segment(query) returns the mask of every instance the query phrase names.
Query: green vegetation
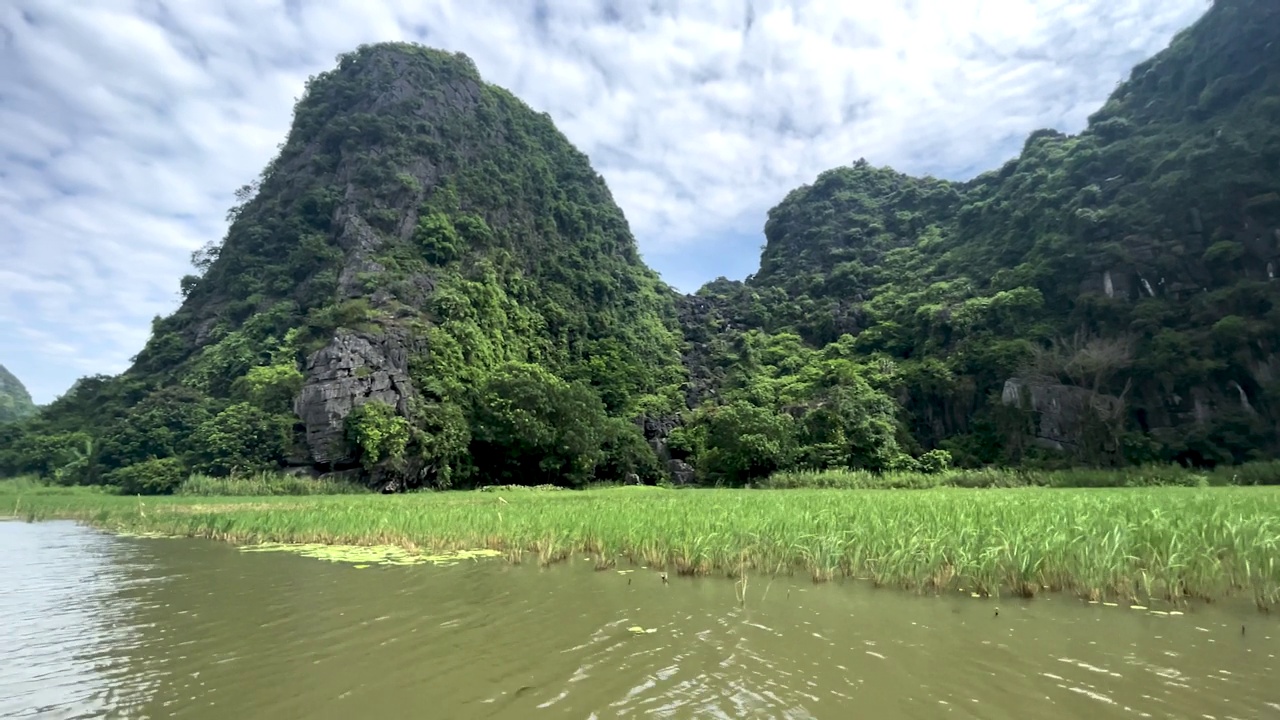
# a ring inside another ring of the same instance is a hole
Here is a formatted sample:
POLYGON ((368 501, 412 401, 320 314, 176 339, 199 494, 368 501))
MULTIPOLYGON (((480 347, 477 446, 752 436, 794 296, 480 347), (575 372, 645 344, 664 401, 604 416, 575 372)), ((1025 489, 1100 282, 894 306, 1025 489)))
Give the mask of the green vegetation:
POLYGON ((395 42, 364 47, 339 57, 336 68, 309 80, 288 138, 261 177, 239 191, 225 240, 192 256, 199 274, 182 279, 183 305, 171 316, 154 320, 153 334, 128 371, 118 377, 87 378, 34 419, 0 432, 0 474, 32 473, 63 484, 106 484, 129 494, 172 494, 192 471, 217 477, 275 471, 288 464, 363 471, 365 481, 395 488, 468 486, 520 481, 579 485, 642 474, 653 482, 662 474, 633 417, 679 410, 682 373, 673 295, 641 261, 627 224, 600 177, 549 121, 504 90, 484 83, 467 57, 395 42))
POLYGON ((849 576, 892 587, 1032 596, 1047 591, 1069 592, 1088 599, 1139 602, 1244 596, 1267 608, 1280 600, 1280 492, 1270 488, 1192 488, 1061 490, 1037 488, 983 491, 937 489, 914 492, 797 490, 783 491, 619 489, 572 492, 452 493, 298 498, 140 498, 84 495, 3 495, 0 510, 30 519, 68 517, 127 532, 214 538, 241 543, 306 543, 395 546, 434 555, 452 550, 489 549, 518 561, 527 552, 544 564, 589 555, 602 570, 627 562, 684 574, 807 573, 817 582, 849 576))
POLYGON ((213 477, 202 475, 193 475, 182 481, 173 493, 182 496, 215 497, 255 497, 366 494, 370 492, 367 486, 347 480, 332 478, 313 478, 279 474, 257 473, 258 474, 226 477, 213 477))
POLYGON ((0 479, 0 496, 21 497, 36 495, 78 496, 90 496, 115 495, 119 493, 117 488, 106 486, 72 486, 51 484, 34 476, 24 476, 20 477, 0 479))
POLYGON ((902 471, 879 473, 852 470, 798 471, 777 473, 757 483, 757 487, 769 489, 923 489, 940 487, 987 488, 1049 487, 1056 488, 1116 488, 1280 485, 1280 461, 1267 461, 1235 466, 1225 466, 1210 470, 1193 470, 1178 465, 1137 467, 1118 469, 1075 468, 1045 471, 998 468, 964 469, 941 469, 932 472, 902 471))
POLYGON ((0 364, 0 423, 8 423, 23 419, 35 413, 36 408, 29 393, 23 384, 10 372, 0 364))
POLYGON ((31 419, 0 425, 0 474, 34 474, 60 484, 105 484, 130 494, 172 494, 192 472, 224 478, 304 466, 389 490, 505 485, 691 482, 716 486, 1022 484, 1031 470, 1051 484, 1131 485, 1175 465, 1200 470, 1208 482, 1242 473, 1275 482, 1257 463, 1280 457, 1280 56, 1280 6, 1263 0, 1217 0, 1198 22, 1133 71, 1078 136, 1037 129, 1015 159, 966 183, 912 177, 862 161, 823 173, 770 210, 759 272, 740 283, 720 279, 679 298, 647 268, 605 183, 544 115, 481 79, 468 58, 403 43, 361 47, 309 82, 279 155, 238 195, 225 240, 196 253, 179 310, 154 322, 152 336, 125 374, 87 379, 31 419))
MULTIPOLYGON (((896 468, 898 451, 917 457, 929 449, 946 449, 956 464, 1049 467, 1176 463, 1211 468, 1280 454, 1280 279, 1280 73, 1280 57, 1273 51, 1280 6, 1260 0, 1219 0, 1195 26, 1177 35, 1168 49, 1136 67, 1078 137, 1043 129, 1030 134, 1019 157, 964 184, 909 176, 862 161, 823 173, 810 185, 795 190, 769 213, 760 271, 744 282, 718 281, 703 287, 686 312, 700 398, 711 396, 709 414, 751 403, 752 453, 762 476, 768 468, 896 468), (847 401, 829 396, 851 384, 830 378, 837 356, 866 384, 852 393, 864 409, 848 416, 886 427, 857 430, 820 419, 825 435, 807 439, 796 430, 815 414, 840 413, 847 401), (879 458, 852 439, 876 432, 897 437, 876 442, 879 458)), ((698 469, 734 478, 743 468, 723 466, 715 448, 691 448, 698 469)))

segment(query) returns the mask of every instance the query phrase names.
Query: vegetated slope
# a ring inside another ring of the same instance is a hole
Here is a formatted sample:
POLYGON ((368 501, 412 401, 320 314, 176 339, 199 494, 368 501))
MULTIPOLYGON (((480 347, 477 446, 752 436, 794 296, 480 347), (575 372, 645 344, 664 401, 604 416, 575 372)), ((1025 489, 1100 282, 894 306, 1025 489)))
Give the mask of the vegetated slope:
POLYGON ((29 393, 23 384, 10 372, 2 365, 0 365, 0 423, 7 423, 22 419, 34 413, 36 408, 29 393))
MULTIPOLYGON (((769 213, 760 271, 743 282, 712 282, 687 301, 684 314, 694 401, 710 400, 707 419, 739 400, 756 407, 757 423, 803 424, 814 408, 831 406, 808 389, 790 397, 766 391, 782 377, 818 379, 833 358, 849 358, 875 391, 891 396, 900 408, 898 442, 909 452, 945 447, 959 462, 1145 462, 1230 463, 1280 453, 1280 153, 1280 5, 1262 0, 1219 0, 1195 25, 1176 36, 1167 49, 1137 66, 1077 137, 1042 129, 1031 134, 1018 158, 965 184, 910 176, 863 162, 822 173, 813 184, 796 189, 769 213), (753 348, 800 347, 763 358, 753 348)), ((774 465, 881 464, 889 458, 821 456, 783 447, 787 434, 779 430, 766 454, 774 465)), ((677 438, 695 458, 715 451, 697 439, 677 438)))
POLYGON ((336 68, 309 80, 286 142, 256 182, 241 189, 224 242, 206 247, 193 258, 200 273, 182 279, 183 305, 172 315, 154 320, 152 337, 121 378, 89 378, 8 444, 7 466, 161 491, 191 469, 218 474, 290 464, 329 469, 362 468, 392 486, 478 482, 570 482, 658 472, 633 416, 671 412, 680 402, 679 338, 672 293, 641 260, 627 224, 603 180, 550 122, 506 91, 483 82, 469 58, 413 45, 380 43, 340 56, 336 68))

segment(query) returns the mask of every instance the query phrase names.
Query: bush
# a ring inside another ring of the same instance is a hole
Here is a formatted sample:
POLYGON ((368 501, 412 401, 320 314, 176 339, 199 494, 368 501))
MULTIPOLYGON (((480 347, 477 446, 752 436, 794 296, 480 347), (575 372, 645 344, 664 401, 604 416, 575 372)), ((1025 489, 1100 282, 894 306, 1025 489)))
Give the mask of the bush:
POLYGON ((594 477, 595 482, 614 483, 625 483, 629 474, 635 474, 643 484, 654 484, 663 479, 664 475, 656 455, 645 439, 642 430, 633 423, 617 418, 607 418, 603 427, 602 458, 595 468, 594 477))
POLYGON ((198 471, 219 475, 228 475, 235 471, 252 471, 263 470, 275 465, 284 457, 291 438, 292 421, 289 417, 264 411, 249 403, 242 402, 232 405, 200 425, 192 436, 194 467, 198 471))
POLYGON ((107 483, 118 487, 122 494, 137 495, 162 495, 172 493, 183 481, 187 475, 187 470, 177 458, 153 458, 112 471, 106 477, 107 483))
POLYGON ((949 451, 941 449, 935 449, 926 452, 919 457, 917 461, 919 467, 922 472, 929 473, 938 473, 950 469, 952 462, 952 456, 949 451))
POLYGON ((1209 477, 1210 484, 1233 485, 1280 485, 1280 460, 1250 462, 1236 466, 1227 466, 1216 468, 1209 477))
POLYGON ((345 427, 349 443, 356 448, 362 463, 366 470, 372 469, 379 461, 385 460, 395 462, 402 458, 410 437, 410 428, 408 422, 398 414, 395 408, 383 401, 370 400, 354 408, 345 420, 345 427))

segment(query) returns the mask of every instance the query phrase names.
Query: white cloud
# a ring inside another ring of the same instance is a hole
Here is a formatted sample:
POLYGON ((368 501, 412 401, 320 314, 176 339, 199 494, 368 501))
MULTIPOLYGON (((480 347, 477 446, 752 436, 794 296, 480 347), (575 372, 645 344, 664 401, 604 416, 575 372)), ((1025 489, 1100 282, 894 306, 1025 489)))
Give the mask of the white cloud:
POLYGON ((1204 0, 906 0, 896 3, 710 1, 697 3, 566 0, 520 3, 503 0, 382 0, 161 2, 157 0, 11 0, 0 8, 0 340, 0 360, 28 384, 38 402, 47 402, 83 373, 121 371, 144 342, 152 316, 172 311, 190 251, 221 236, 234 189, 256 176, 287 132, 293 103, 308 76, 332 67, 334 56, 365 42, 405 39, 470 54, 487 80, 509 88, 536 109, 548 112, 605 176, 651 264, 684 291, 721 274, 739 277, 755 268, 765 212, 786 193, 823 170, 861 157, 911 172, 958 177, 996 166, 1013 154, 1028 131, 1047 126, 1075 132, 1134 63, 1158 50, 1208 7, 1204 0))

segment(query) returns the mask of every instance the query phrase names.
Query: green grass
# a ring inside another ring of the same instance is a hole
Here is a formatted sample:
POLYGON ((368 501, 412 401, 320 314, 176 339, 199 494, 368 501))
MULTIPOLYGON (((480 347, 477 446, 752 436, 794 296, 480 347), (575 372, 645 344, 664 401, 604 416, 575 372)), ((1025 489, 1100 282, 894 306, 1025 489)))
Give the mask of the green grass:
POLYGON ((813 490, 638 490, 630 488, 576 492, 474 492, 262 498, 128 497, 0 493, 0 512, 29 519, 72 518, 110 529, 218 539, 242 543, 276 542, 397 545, 434 553, 471 548, 495 549, 517 562, 530 553, 544 564, 588 554, 602 569, 629 562, 686 574, 765 574, 803 572, 818 581, 847 577, 905 589, 1029 595, 1058 590, 1094 600, 1141 601, 1249 597, 1265 608, 1280 602, 1280 488, 1209 488, 923 490, 918 492, 813 490))
POLYGON ((47 496, 51 495, 66 496, 82 496, 97 497, 117 494, 114 488, 102 486, 66 486, 50 484, 32 476, 21 476, 14 478, 0 478, 0 497, 14 497, 22 495, 32 495, 47 496))
POLYGON ((372 491, 366 486, 346 481, 268 473, 260 473, 253 475, 240 475, 224 478, 218 478, 194 474, 180 484, 174 493, 181 496, 218 497, 245 497, 367 494, 372 491))
POLYGON ((1132 467, 1115 469, 1088 469, 1042 470, 993 468, 975 469, 951 469, 935 473, 909 472, 876 473, 857 470, 836 470, 780 472, 758 483, 758 487, 769 489, 922 489, 942 487, 984 488, 1041 487, 1071 488, 1198 487, 1237 485, 1280 485, 1280 461, 1260 461, 1237 466, 1226 466, 1211 471, 1187 469, 1177 465, 1132 467))

